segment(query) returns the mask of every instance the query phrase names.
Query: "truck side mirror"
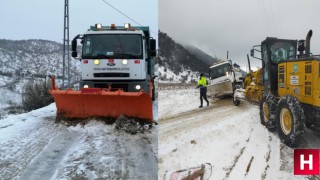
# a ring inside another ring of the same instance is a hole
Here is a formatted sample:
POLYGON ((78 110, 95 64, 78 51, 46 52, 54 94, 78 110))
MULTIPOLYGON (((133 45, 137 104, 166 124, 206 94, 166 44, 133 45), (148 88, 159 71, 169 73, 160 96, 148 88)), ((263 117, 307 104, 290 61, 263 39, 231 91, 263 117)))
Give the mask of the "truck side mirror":
POLYGON ((75 58, 77 57, 77 52, 73 51, 72 53, 72 57, 75 58))
POLYGON ((72 41, 72 56, 73 58, 77 57, 77 41, 78 40, 74 39, 72 41))
POLYGON ((254 57, 254 49, 251 49, 250 52, 251 57, 254 57))
POLYGON ((157 56, 156 55, 156 40, 154 39, 150 39, 149 43, 150 45, 149 53, 151 57, 157 56))
POLYGON ((81 35, 77 35, 72 41, 71 50, 72 48, 72 57, 75 58, 77 57, 77 40, 80 36, 81 35))

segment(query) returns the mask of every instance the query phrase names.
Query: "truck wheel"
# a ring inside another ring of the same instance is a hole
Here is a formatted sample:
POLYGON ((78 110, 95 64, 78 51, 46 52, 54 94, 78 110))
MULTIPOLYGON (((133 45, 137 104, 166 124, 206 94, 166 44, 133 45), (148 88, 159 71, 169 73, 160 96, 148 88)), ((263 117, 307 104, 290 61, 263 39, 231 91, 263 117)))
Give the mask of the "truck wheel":
POLYGON ((240 104, 240 100, 235 98, 235 90, 233 90, 233 94, 232 99, 233 99, 233 103, 235 106, 239 106, 240 104))
POLYGON ((302 109, 299 101, 293 96, 285 96, 280 99, 276 113, 276 117, 279 137, 283 143, 289 146, 290 147, 295 147, 299 146, 303 135, 305 130, 304 125, 305 121, 305 117, 303 109, 302 109))
POLYGON ((236 89, 237 89, 241 88, 235 83, 237 82, 234 82, 232 83, 233 93, 232 95, 233 103, 235 106, 239 106, 241 102, 240 100, 235 98, 235 93, 236 89))
POLYGON ((263 96, 260 102, 260 118, 261 124, 267 128, 270 132, 272 132, 276 130, 276 126, 274 125, 272 125, 271 115, 270 110, 271 112, 271 107, 269 102, 267 100, 265 96, 263 96))

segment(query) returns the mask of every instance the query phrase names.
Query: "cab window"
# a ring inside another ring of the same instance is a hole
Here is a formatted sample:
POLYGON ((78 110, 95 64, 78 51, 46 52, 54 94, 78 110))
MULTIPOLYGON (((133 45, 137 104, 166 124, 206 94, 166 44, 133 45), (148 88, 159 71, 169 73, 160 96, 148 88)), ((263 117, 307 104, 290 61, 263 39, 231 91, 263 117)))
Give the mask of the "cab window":
POLYGON ((274 63, 278 63, 284 61, 284 60, 295 59, 296 53, 296 49, 291 43, 287 42, 277 42, 273 44, 272 44, 270 49, 271 51, 271 61, 274 63))

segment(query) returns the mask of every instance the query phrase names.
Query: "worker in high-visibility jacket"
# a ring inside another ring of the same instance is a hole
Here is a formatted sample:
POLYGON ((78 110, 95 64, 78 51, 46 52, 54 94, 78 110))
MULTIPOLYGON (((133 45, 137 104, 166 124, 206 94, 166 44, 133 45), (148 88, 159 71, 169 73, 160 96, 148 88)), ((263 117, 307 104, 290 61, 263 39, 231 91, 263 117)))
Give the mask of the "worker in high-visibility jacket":
POLYGON ((200 108, 204 107, 203 106, 203 99, 207 102, 207 106, 209 106, 209 101, 208 101, 206 93, 207 93, 207 89, 206 84, 207 86, 207 81, 205 77, 204 78, 203 73, 200 74, 200 79, 199 79, 197 88, 200 88, 200 103, 201 103, 199 107, 200 108))

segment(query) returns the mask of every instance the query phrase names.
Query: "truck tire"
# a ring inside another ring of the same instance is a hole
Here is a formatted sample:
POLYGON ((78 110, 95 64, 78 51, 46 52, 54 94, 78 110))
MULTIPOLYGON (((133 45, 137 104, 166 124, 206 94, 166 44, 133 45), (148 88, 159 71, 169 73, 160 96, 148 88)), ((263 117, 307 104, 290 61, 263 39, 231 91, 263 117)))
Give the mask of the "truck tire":
POLYGON ((263 96, 260 102, 260 107, 259 105, 260 111, 260 120, 261 124, 267 128, 270 132, 274 132, 276 129, 276 127, 273 122, 272 124, 271 113, 271 103, 267 100, 266 96, 263 96))
POLYGON ((235 106, 239 106, 241 102, 240 100, 235 98, 235 90, 233 90, 233 94, 232 99, 233 99, 233 103, 235 106))
POLYGON ((239 87, 238 86, 235 82, 232 83, 233 91, 232 97, 233 103, 235 106, 239 106, 241 102, 240 100, 235 98, 235 93, 236 89, 241 88, 239 87))
POLYGON ((305 117, 304 112, 302 108, 298 99, 293 96, 289 95, 290 96, 285 96, 280 99, 277 109, 276 114, 276 118, 278 130, 279 137, 283 143, 290 147, 298 147, 300 144, 303 135, 305 131, 305 117))

